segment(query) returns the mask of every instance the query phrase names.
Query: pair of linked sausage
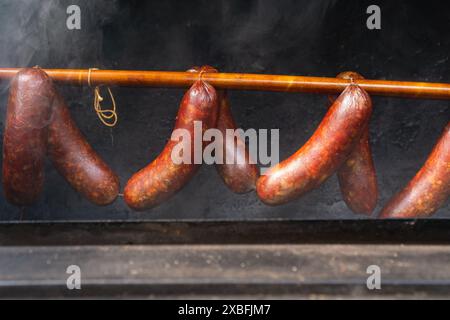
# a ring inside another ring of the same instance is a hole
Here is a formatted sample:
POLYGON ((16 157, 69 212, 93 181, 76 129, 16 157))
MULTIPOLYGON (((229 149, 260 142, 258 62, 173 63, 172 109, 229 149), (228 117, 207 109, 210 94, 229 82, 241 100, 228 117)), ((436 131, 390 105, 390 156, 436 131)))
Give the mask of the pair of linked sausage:
MULTIPOLYGON (((236 129, 236 125, 232 116, 226 92, 222 91, 217 92, 212 86, 202 80, 202 74, 208 72, 218 72, 215 68, 208 66, 190 68, 188 72, 199 73, 199 78, 185 94, 180 105, 174 129, 186 129, 191 139, 178 141, 170 139, 163 150, 153 162, 133 175, 125 187, 124 198, 127 204, 135 210, 145 210, 156 206, 167 200, 177 192, 195 175, 200 165, 194 163, 194 122, 201 121, 203 132, 208 129, 217 127, 224 138, 224 145, 222 150, 218 150, 217 158, 225 160, 228 152, 234 152, 234 163, 221 163, 216 165, 218 172, 227 186, 236 193, 244 193, 255 189, 255 185, 258 174, 258 169, 255 164, 251 164, 249 155, 245 147, 245 142, 238 137, 233 136, 234 140, 227 144, 226 129, 236 129), (182 150, 190 149, 191 161, 187 163, 174 163, 172 156, 175 147, 180 148, 180 142, 182 150), (236 149, 232 150, 235 142, 236 149)), ((205 148, 205 142, 201 148, 205 148)))
MULTIPOLYGON (((374 210, 376 206, 378 198, 378 190, 376 173, 372 156, 369 140, 369 125, 367 125, 361 137, 350 154, 337 173, 339 184, 343 198, 349 208, 355 213, 370 215, 374 210)), ((336 78, 351 80, 364 79, 361 75, 355 72, 348 71, 340 73, 336 78)), ((335 99, 330 97, 333 101, 335 99)))
MULTIPOLYGON (((225 185, 233 192, 239 194, 247 193, 256 189, 256 182, 259 176, 259 170, 256 164, 252 161, 244 140, 236 133, 237 126, 233 117, 229 102, 227 90, 217 90, 218 100, 218 116, 216 128, 222 136, 223 148, 217 150, 216 157, 216 168, 225 185), (233 132, 232 136, 227 134, 227 130, 233 132)), ((187 72, 197 72, 201 74, 208 72, 217 73, 217 69, 207 65, 202 67, 193 67, 187 72)))
POLYGON ((74 189, 96 205, 105 205, 114 201, 118 194, 119 188, 119 182, 118 178, 88 143, 72 119, 63 99, 56 90, 50 78, 41 69, 33 68, 20 70, 12 81, 7 110, 7 117, 4 140, 3 153, 3 183, 7 200, 13 204, 20 206, 30 205, 37 201, 43 189, 44 175, 44 161, 47 154, 57 169, 74 189))
POLYGON ((184 95, 179 108, 174 130, 183 129, 188 133, 188 136, 183 138, 178 141, 174 139, 169 140, 163 150, 155 160, 132 176, 125 187, 124 194, 124 198, 128 206, 135 210, 144 210, 157 206, 171 197, 178 191, 193 177, 201 165, 194 162, 195 146, 194 139, 195 126, 194 122, 201 122, 202 132, 216 125, 218 113, 218 99, 216 90, 209 84, 201 80, 201 73, 199 78, 184 95), (173 153, 179 150, 190 150, 189 161, 178 163, 173 161, 173 153))
POLYGON ((412 218, 427 217, 431 215, 444 205, 450 195, 450 122, 449 122, 440 138, 423 166, 411 181, 407 185, 403 190, 398 193, 389 201, 380 214, 380 218, 412 218))
POLYGON ((306 144, 291 156, 268 170, 265 175, 261 176, 257 182, 257 192, 260 199, 268 205, 277 205, 289 202, 316 188, 338 170, 354 149, 367 126, 372 112, 372 102, 366 91, 354 84, 350 84, 337 99, 330 108, 316 131, 306 144))

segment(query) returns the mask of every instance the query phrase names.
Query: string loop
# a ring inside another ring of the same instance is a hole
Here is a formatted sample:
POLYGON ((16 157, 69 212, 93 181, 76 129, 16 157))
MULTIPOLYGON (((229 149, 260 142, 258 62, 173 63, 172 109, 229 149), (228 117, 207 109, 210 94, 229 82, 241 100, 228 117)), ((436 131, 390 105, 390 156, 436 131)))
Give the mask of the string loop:
MULTIPOLYGON (((100 85, 96 85, 94 89, 94 99, 93 103, 94 109, 97 115, 100 120, 104 125, 109 127, 113 127, 117 124, 118 116, 116 110, 116 103, 114 97, 110 88, 106 87, 110 97, 112 105, 111 109, 104 109, 101 104, 104 100, 101 94, 100 85)), ((92 87, 91 82, 91 75, 93 70, 100 70, 96 68, 90 68, 88 72, 88 78, 87 80, 89 87, 92 87)))

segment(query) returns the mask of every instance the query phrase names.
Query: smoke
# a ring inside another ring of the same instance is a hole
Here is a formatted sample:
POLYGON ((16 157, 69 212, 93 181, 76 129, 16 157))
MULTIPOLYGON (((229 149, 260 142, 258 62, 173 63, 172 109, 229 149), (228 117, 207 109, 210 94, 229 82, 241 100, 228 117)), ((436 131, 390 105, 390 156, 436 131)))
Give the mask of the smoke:
MULTIPOLYGON (((30 67, 38 65, 43 68, 86 68, 93 67, 102 68, 104 59, 103 54, 103 41, 104 35, 103 26, 111 22, 119 11, 117 0, 107 1, 72 0, 0 0, 0 67, 30 67), (66 23, 68 17, 67 8, 72 4, 79 5, 81 13, 81 30, 68 30, 66 23)), ((9 81, 3 81, 0 85, 0 101, 2 108, 6 105, 9 86, 9 81)), ((78 97, 87 97, 92 93, 88 90, 78 88, 78 97)), ((0 115, 0 121, 3 122, 4 114, 0 115)))
POLYGON ((60 1, 45 0, 41 1, 19 0, 1 0, 0 5, 0 19, 1 23, 0 44, 0 67, 22 67, 38 65, 45 67, 77 67, 88 64, 99 65, 102 60, 102 25, 108 22, 117 12, 117 1, 90 1, 82 0, 60 1), (72 4, 79 5, 81 12, 82 30, 69 30, 66 25, 67 16, 67 7, 72 4))
POLYGON ((247 10, 242 10, 242 6, 236 6, 236 3, 226 1, 222 2, 221 17, 221 22, 218 26, 225 24, 230 26, 230 29, 217 28, 216 32, 223 38, 223 47, 218 49, 229 53, 227 67, 238 68, 242 65, 241 60, 248 60, 253 61, 251 65, 246 67, 247 73, 249 68, 255 72, 274 72, 280 59, 286 58, 298 62, 298 71, 293 68, 288 71, 279 70, 285 72, 294 73, 305 68, 304 60, 310 58, 313 53, 312 48, 326 21, 326 16, 331 12, 337 1, 301 1, 264 1, 260 0, 249 2, 247 10))

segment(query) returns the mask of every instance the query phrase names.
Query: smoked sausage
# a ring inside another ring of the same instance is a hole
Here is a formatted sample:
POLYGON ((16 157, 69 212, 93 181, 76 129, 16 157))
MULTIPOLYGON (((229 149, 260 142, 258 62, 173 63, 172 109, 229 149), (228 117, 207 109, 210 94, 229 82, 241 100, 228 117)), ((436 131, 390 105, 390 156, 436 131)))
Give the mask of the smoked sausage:
POLYGON ((450 196, 450 121, 439 140, 433 149, 427 160, 421 169, 402 191, 398 193, 389 201, 380 214, 380 218, 417 218, 430 216, 443 206, 450 196))
MULTIPOLYGON (((363 134, 349 156, 340 168, 337 173, 340 189, 344 200, 349 208, 355 213, 370 215, 374 210, 377 204, 378 194, 377 178, 369 141, 369 125, 364 130, 363 134)), ((357 79, 364 79, 361 75, 355 72, 348 71, 340 73, 337 78, 350 80, 357 79)))
MULTIPOLYGON (((240 136, 233 135, 233 139, 227 140, 227 129, 235 131, 237 127, 231 112, 227 92, 224 90, 217 90, 218 100, 218 106, 219 110, 216 128, 218 129, 223 139, 223 148, 217 150, 216 159, 219 163, 216 162, 216 169, 227 187, 232 191, 239 194, 246 193, 256 189, 256 182, 259 176, 259 170, 256 164, 251 163, 251 159, 245 143, 240 136), (232 163, 227 163, 227 154, 230 159, 233 155, 232 163)), ((194 67, 188 70, 188 72, 196 72, 201 73, 210 72, 217 73, 218 71, 213 67, 207 65, 200 67, 194 67)))
POLYGON ((124 192, 124 198, 128 206, 135 210, 143 210, 155 207, 171 197, 185 185, 196 173, 200 165, 194 161, 195 148, 194 138, 195 126, 194 121, 201 122, 201 128, 203 132, 208 129, 216 126, 218 111, 217 91, 209 84, 201 80, 201 76, 199 76, 199 80, 194 83, 184 96, 181 102, 174 129, 185 129, 189 134, 189 139, 169 140, 163 150, 153 162, 133 175, 126 185, 124 192), (172 156, 175 147, 180 144, 183 150, 190 150, 190 161, 181 163, 174 163, 172 156))
POLYGON ((256 164, 252 163, 248 150, 244 141, 239 136, 233 135, 233 139, 228 139, 227 129, 236 130, 237 127, 231 112, 227 92, 222 90, 218 92, 219 100, 219 115, 217 123, 217 129, 221 132, 223 139, 223 148, 219 151, 217 157, 223 162, 215 165, 219 173, 224 182, 231 191, 240 194, 249 192, 256 189, 256 182, 259 176, 259 170, 256 164), (227 155, 233 155, 233 163, 227 163, 227 155))
POLYGON ((94 204, 99 205, 106 205, 111 203, 117 198, 119 190, 119 180, 117 176, 96 152, 92 148, 76 125, 62 96, 55 91, 55 96, 53 108, 53 118, 49 128, 48 153, 50 159, 57 170, 77 192, 81 194, 94 204))
POLYGON ((372 111, 371 99, 365 90, 354 84, 350 84, 335 101, 311 138, 295 153, 287 159, 271 168, 257 180, 257 194, 264 203, 271 205, 283 204, 295 199, 319 186, 337 170, 347 158, 360 138, 369 121, 372 111))
POLYGON ((357 143, 354 149, 344 163, 339 169, 337 173, 340 189, 344 200, 349 208, 355 213, 371 215, 377 205, 378 193, 377 179, 369 142, 369 132, 367 128, 357 143))
POLYGON ((40 68, 27 68, 19 71, 11 82, 7 111, 3 145, 3 185, 6 198, 10 203, 19 206, 28 206, 37 201, 43 189, 44 177, 44 166, 47 147, 48 127, 51 120, 53 95, 51 79, 40 68))

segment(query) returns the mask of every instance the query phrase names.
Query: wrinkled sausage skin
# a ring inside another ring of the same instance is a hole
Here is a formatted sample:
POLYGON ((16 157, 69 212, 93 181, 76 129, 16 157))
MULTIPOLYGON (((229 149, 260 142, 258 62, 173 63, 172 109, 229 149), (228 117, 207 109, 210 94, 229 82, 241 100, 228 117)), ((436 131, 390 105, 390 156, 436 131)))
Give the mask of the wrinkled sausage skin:
POLYGON ((351 84, 346 88, 329 109, 326 115, 313 135, 300 149, 287 159, 271 168, 257 180, 257 194, 264 203, 271 205, 278 205, 291 201, 316 188, 332 175, 343 163, 347 158, 360 138, 367 125, 372 112, 372 104, 369 95, 359 86, 351 84))
MULTIPOLYGON (((224 146, 222 150, 217 150, 216 156, 224 162, 220 164, 216 164, 217 171, 227 187, 232 191, 239 194, 250 192, 256 188, 256 182, 259 176, 259 170, 256 164, 250 163, 250 157, 244 141, 238 136, 231 142, 236 146, 233 151, 233 145, 227 146, 226 131, 228 129, 236 130, 237 127, 231 112, 227 92, 224 90, 217 90, 218 100, 218 105, 219 111, 216 128, 219 130, 223 138, 224 146), (226 157, 227 153, 234 154, 234 164, 226 164, 226 157), (239 159, 239 163, 236 161, 239 159)), ((211 66, 206 65, 201 67, 195 66, 186 72, 203 73, 216 73, 219 71, 211 66)))
POLYGON ((55 96, 53 110, 53 118, 49 128, 48 154, 50 159, 58 171, 76 191, 93 203, 97 205, 106 205, 111 203, 117 198, 119 190, 119 180, 117 176, 103 160, 93 149, 88 142, 71 117, 70 112, 62 96, 55 91, 55 96))
POLYGON ((11 203, 18 206, 25 206, 30 205, 37 201, 43 189, 44 177, 44 167, 47 145, 48 126, 51 120, 53 95, 51 79, 40 68, 29 68, 20 70, 13 79, 11 83, 7 111, 3 145, 3 183, 6 199, 11 203))
MULTIPOLYGON (((378 191, 377 178, 369 141, 369 127, 368 125, 358 142, 349 156, 340 168, 337 174, 340 187, 343 198, 349 208, 355 213, 370 215, 374 210, 377 204, 378 198, 378 191)), ((337 78, 350 80, 355 79, 364 79, 361 75, 355 72, 348 71, 340 73, 337 78)), ((330 98, 334 100, 331 96, 330 98)))
POLYGON ((369 140, 369 131, 365 129, 362 137, 360 138, 351 154, 337 172, 338 180, 343 198, 349 208, 355 213, 371 215, 377 205, 378 197, 378 193, 377 178, 370 147, 369 140))
POLYGON ((423 166, 411 181, 407 185, 403 190, 398 193, 389 201, 380 214, 380 218, 417 218, 430 216, 443 206, 450 196, 450 122, 449 122, 440 138, 423 166))
POLYGON ((183 187, 196 173, 200 165, 194 163, 194 121, 201 121, 203 133, 207 129, 212 128, 216 125, 218 112, 217 97, 216 91, 212 86, 198 79, 186 93, 181 102, 174 129, 185 129, 190 133, 191 140, 182 139, 180 142, 178 141, 169 140, 163 150, 153 162, 133 175, 126 185, 124 192, 124 198, 128 206, 135 210, 145 210, 156 206, 167 200, 183 187), (189 164, 185 163, 177 164, 172 161, 172 151, 178 143, 186 144, 186 150, 190 147, 191 153, 191 161, 189 164))
POLYGON ((222 179, 229 189, 234 192, 240 194, 249 192, 256 189, 256 182, 259 176, 259 170, 256 164, 251 163, 249 153, 245 143, 240 137, 235 137, 233 141, 228 141, 226 131, 228 129, 236 130, 237 127, 231 112, 226 91, 218 91, 219 101, 219 115, 217 123, 217 128, 221 133, 223 138, 223 149, 218 151, 218 157, 223 160, 223 164, 216 164, 216 167, 222 179), (231 164, 226 163, 227 154, 234 154, 234 162, 231 164))

